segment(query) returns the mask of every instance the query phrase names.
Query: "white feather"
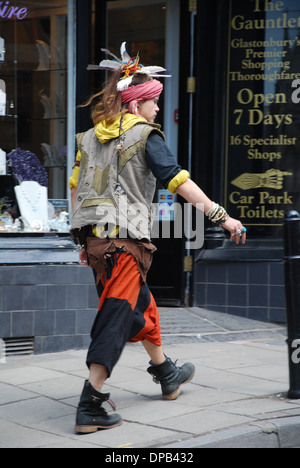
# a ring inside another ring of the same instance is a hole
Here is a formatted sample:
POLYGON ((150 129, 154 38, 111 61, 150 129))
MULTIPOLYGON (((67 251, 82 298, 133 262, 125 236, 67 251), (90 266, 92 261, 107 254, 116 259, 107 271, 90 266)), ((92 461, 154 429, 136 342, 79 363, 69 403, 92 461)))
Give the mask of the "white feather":
POLYGON ((104 60, 100 62, 99 66, 102 68, 110 69, 114 70, 118 70, 122 69, 122 64, 121 62, 117 62, 112 60, 104 60))
POLYGON ((127 89, 130 85, 133 79, 133 75, 119 81, 117 85, 117 91, 121 92, 127 89))
POLYGON ((101 51, 113 57, 118 61, 120 61, 120 60, 117 56, 112 53, 107 49, 103 48, 101 48, 101 51))
POLYGON ((153 77, 154 78, 168 78, 172 77, 172 75, 162 74, 158 74, 154 73, 156 74, 150 74, 149 76, 153 77))
POLYGON ((170 77, 173 75, 169 75, 162 73, 164 74, 160 74, 152 70, 149 70, 153 68, 154 69, 160 68, 160 71, 166 71, 165 69, 161 69, 161 67, 143 67, 142 69, 137 71, 136 73, 145 74, 146 74, 152 77, 170 77))
POLYGON ((99 70, 102 68, 98 65, 90 65, 92 64, 88 65, 87 70, 90 71, 99 70))
POLYGON ((131 59, 131 58, 127 52, 126 49, 126 42, 123 42, 121 46, 121 49, 120 49, 122 60, 126 63, 128 63, 131 59))
POLYGON ((141 73, 152 74, 160 72, 163 72, 167 70, 163 68, 158 66, 144 66, 140 71, 141 73))
MULTIPOLYGON (((89 65, 87 70, 95 70, 104 69, 117 71, 122 69, 124 65, 129 63, 132 59, 126 50, 126 42, 123 42, 120 50, 122 59, 121 60, 107 49, 103 48, 102 47, 101 51, 113 57, 116 60, 110 60, 108 59, 101 61, 99 65, 89 65)), ((134 73, 146 74, 152 77, 171 77, 171 75, 163 74, 167 70, 159 66, 149 66, 143 67, 134 73)), ((120 81, 117 86, 118 91, 122 91, 128 88, 133 80, 133 75, 121 80, 120 81)))

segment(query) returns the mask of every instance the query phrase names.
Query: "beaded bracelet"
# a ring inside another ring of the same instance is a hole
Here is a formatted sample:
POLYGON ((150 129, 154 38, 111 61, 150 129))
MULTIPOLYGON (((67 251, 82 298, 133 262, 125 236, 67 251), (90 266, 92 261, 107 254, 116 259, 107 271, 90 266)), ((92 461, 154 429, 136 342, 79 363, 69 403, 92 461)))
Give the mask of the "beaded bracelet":
POLYGON ((213 202, 213 204, 211 208, 206 214, 210 221, 216 224, 219 223, 219 225, 223 225, 229 218, 229 216, 225 209, 221 206, 213 202))
POLYGON ((210 220, 214 217, 218 209, 220 208, 219 205, 214 202, 213 203, 213 204, 210 210, 206 213, 205 214, 209 219, 210 220))
POLYGON ((223 218, 219 224, 220 227, 223 227, 223 224, 227 222, 229 219, 230 217, 227 212, 224 218, 223 218))

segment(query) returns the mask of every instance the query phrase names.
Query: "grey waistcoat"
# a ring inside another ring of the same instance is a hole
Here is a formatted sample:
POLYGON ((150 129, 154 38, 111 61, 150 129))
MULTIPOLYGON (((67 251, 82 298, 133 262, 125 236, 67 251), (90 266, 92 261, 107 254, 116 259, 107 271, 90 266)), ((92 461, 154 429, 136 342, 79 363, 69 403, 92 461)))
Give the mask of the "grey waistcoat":
POLYGON ((119 237, 125 237, 129 232, 130 238, 151 240, 152 211, 151 207, 156 187, 156 180, 148 166, 145 155, 145 150, 147 139, 152 132, 156 132, 164 139, 164 135, 160 130, 160 125, 145 123, 136 124, 122 135, 121 140, 123 144, 120 155, 117 148, 120 143, 120 138, 111 140, 107 143, 101 144, 95 134, 94 128, 82 134, 77 135, 78 148, 81 152, 81 161, 77 192, 72 224, 72 230, 80 229, 87 225, 114 226, 119 226, 120 230, 119 237), (118 183, 121 194, 117 189, 118 183))

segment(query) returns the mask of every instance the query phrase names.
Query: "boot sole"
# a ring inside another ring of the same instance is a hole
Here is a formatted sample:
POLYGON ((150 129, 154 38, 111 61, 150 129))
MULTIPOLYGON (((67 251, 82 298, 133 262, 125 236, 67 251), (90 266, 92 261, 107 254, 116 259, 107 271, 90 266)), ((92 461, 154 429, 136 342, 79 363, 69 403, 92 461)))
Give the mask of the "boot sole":
POLYGON ((110 426, 98 426, 100 425, 94 426, 75 426, 75 432, 81 434, 95 433, 96 432, 100 430, 106 430, 114 428, 119 426, 122 425, 123 421, 122 421, 110 426))
POLYGON ((177 399, 181 392, 181 386, 189 383, 190 382, 191 382, 195 375, 196 370, 195 370, 189 379, 182 383, 177 390, 177 391, 170 395, 163 395, 163 400, 172 401, 177 399))

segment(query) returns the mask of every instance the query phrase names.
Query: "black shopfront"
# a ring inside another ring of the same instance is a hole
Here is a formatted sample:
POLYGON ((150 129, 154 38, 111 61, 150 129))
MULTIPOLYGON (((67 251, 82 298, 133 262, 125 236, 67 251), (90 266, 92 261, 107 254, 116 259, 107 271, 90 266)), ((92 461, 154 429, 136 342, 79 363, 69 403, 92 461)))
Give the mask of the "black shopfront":
MULTIPOLYGON (((88 63, 98 64, 103 57, 101 48, 106 47, 118 55, 120 43, 127 40, 131 55, 139 51, 144 63, 165 66, 174 76, 166 81, 159 120, 166 134, 167 141, 182 167, 190 171, 191 176, 214 201, 224 205, 230 214, 243 222, 248 231, 248 244, 243 247, 232 245, 223 230, 205 222, 204 243, 200 249, 186 248, 186 238, 171 236, 154 240, 158 248, 149 277, 149 285, 161 307, 199 307, 266 321, 285 322, 285 299, 283 265, 283 221, 286 211, 298 208, 300 200, 297 183, 298 159, 299 92, 300 82, 299 52, 300 42, 298 38, 300 11, 297 1, 231 0, 193 1, 177 0, 136 2, 132 0, 108 1, 90 0, 51 2, 10 2, 19 17, 10 18, 0 1, 0 39, 5 39, 5 55, 0 56, 0 89, 6 94, 4 111, 0 115, 0 149, 7 155, 5 174, 0 175, 0 199, 11 206, 0 211, 0 338, 12 346, 28 347, 39 353, 86 347, 89 341, 89 332, 97 307, 92 275, 83 275, 77 261, 77 254, 69 234, 64 213, 70 211, 68 183, 75 157, 75 134, 91 127, 89 112, 79 107, 105 80, 104 72, 86 72, 88 63), (51 226, 46 230, 37 225, 26 229, 15 222, 21 214, 14 186, 20 184, 20 178, 13 166, 12 151, 19 149, 37 157, 39 170, 47 176, 51 226)), ((158 186, 155 202, 166 206, 166 193, 158 186)), ((161 231, 166 223, 162 208, 156 221, 161 231)), ((173 203, 181 200, 170 199, 169 210, 173 203)))

